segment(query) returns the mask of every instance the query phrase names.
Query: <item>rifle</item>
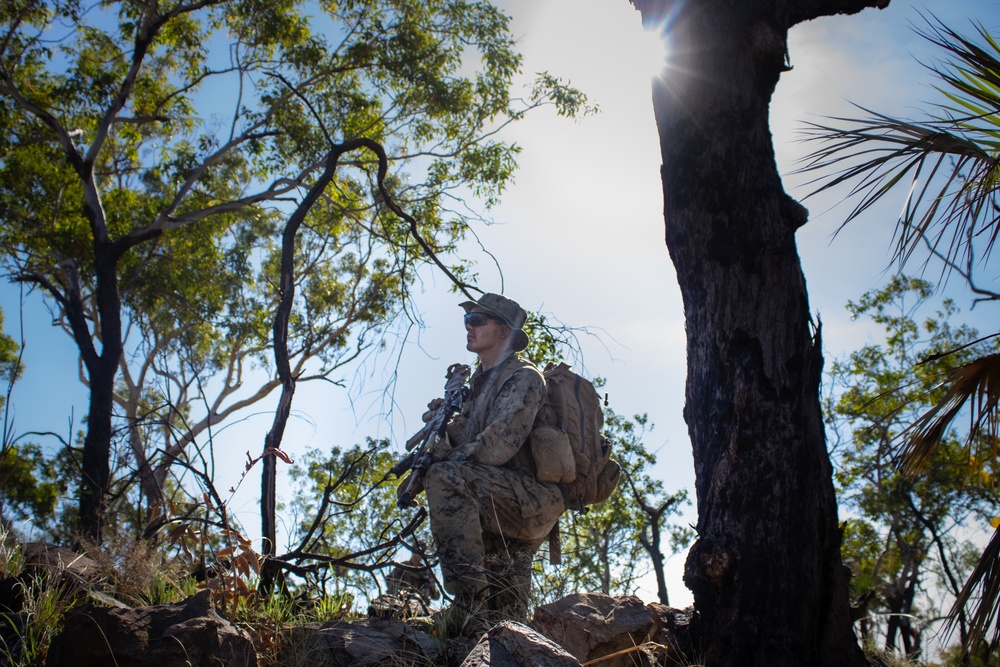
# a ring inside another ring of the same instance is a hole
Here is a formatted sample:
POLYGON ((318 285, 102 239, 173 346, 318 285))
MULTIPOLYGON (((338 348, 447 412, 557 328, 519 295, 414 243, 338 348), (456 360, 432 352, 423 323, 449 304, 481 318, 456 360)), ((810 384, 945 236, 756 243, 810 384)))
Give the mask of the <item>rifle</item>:
POLYGON ((414 484, 426 473, 432 462, 428 446, 433 436, 443 437, 448 423, 452 416, 459 411, 469 392, 466 383, 471 373, 471 367, 455 363, 447 369, 444 399, 425 426, 407 441, 406 448, 410 453, 389 471, 399 479, 407 470, 412 470, 407 486, 399 496, 397 505, 401 508, 408 508, 412 500, 414 484))

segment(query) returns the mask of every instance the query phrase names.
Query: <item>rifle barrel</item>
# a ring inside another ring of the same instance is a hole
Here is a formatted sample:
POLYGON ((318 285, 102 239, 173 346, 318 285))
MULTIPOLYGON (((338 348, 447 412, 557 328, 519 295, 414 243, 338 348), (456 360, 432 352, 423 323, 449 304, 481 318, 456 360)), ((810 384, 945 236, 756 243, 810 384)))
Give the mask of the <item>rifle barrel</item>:
POLYGON ((418 453, 417 451, 413 451, 398 463, 390 469, 390 473, 399 478, 411 468, 416 458, 418 453))

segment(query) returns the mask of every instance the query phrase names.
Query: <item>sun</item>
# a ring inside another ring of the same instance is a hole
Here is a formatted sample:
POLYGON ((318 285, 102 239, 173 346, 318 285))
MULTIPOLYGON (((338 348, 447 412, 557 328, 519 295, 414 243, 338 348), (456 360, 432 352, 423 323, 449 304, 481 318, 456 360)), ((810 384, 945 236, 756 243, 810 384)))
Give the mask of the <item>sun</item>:
POLYGON ((644 26, 634 47, 637 51, 636 60, 640 67, 648 67, 649 78, 664 77, 668 66, 668 46, 664 22, 650 25, 644 26))

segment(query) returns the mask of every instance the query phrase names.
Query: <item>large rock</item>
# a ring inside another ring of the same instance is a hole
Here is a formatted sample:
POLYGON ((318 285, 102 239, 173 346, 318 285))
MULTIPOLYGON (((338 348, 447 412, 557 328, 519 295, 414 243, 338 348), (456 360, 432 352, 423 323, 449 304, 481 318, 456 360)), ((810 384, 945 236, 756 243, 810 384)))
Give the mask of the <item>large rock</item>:
POLYGON ((505 621, 495 626, 486 632, 462 663, 460 667, 580 667, 580 661, 549 639, 525 625, 511 621, 505 621))
POLYGON ((42 591, 59 594, 59 606, 69 606, 88 597, 108 605, 120 604, 98 590, 101 584, 102 573, 98 563, 86 556, 54 544, 42 542, 28 542, 21 546, 24 556, 24 565, 19 575, 0 580, 0 667, 10 664, 19 664, 25 660, 25 640, 29 635, 34 616, 25 610, 26 603, 40 595, 42 591))
POLYGON ((95 591, 99 587, 101 573, 98 564, 89 557, 51 543, 37 542, 29 542, 22 545, 25 561, 22 571, 16 576, 0 580, 0 612, 8 612, 17 613, 23 609, 25 591, 38 586, 40 582, 48 582, 51 586, 60 588, 65 599, 95 591))
POLYGON ((641 650, 635 649, 650 640, 654 624, 653 612, 637 597, 629 596, 616 598, 596 593, 583 593, 571 595, 536 609, 531 626, 561 646, 582 663, 625 651, 629 652, 601 661, 600 667, 628 667, 648 664, 660 658, 646 654, 656 649, 651 646, 641 650))
POLYGON ((651 633, 652 641, 665 647, 668 658, 666 665, 682 667, 687 665, 700 664, 700 659, 695 648, 691 632, 691 627, 694 611, 692 607, 683 610, 669 607, 658 603, 649 603, 648 607, 653 614, 654 624, 651 633))
POLYGON ((256 653, 248 635, 215 612, 211 604, 209 593, 205 591, 176 604, 127 609, 84 605, 74 608, 67 614, 62 632, 53 639, 46 663, 47 667, 146 667, 153 664, 159 667, 257 667, 256 653))
POLYGON ((426 617, 431 615, 432 610, 426 598, 418 593, 405 590, 398 594, 382 594, 370 602, 367 614, 369 618, 385 620, 404 620, 417 617, 426 617))
POLYGON ((51 543, 39 542, 28 542, 23 545, 25 560, 25 570, 34 570, 43 569, 48 572, 64 572, 84 582, 89 583, 100 574, 100 569, 97 563, 87 556, 74 551, 51 543))
POLYGON ((298 667, 363 667, 389 665, 396 667, 433 664, 439 650, 438 642, 428 634, 397 620, 367 619, 351 623, 336 621, 295 626, 287 630, 280 660, 281 664, 292 664, 298 667))

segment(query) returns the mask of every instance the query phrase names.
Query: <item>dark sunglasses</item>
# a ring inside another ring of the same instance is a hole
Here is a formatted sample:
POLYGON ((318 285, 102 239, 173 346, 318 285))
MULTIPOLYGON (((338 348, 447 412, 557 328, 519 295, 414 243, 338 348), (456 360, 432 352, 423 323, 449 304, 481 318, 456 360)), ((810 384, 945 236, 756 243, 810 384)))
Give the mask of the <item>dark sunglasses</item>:
POLYGON ((477 327, 485 325, 489 319, 501 322, 505 321, 498 316, 486 313, 478 312, 469 312, 464 315, 464 323, 466 326, 477 327))

